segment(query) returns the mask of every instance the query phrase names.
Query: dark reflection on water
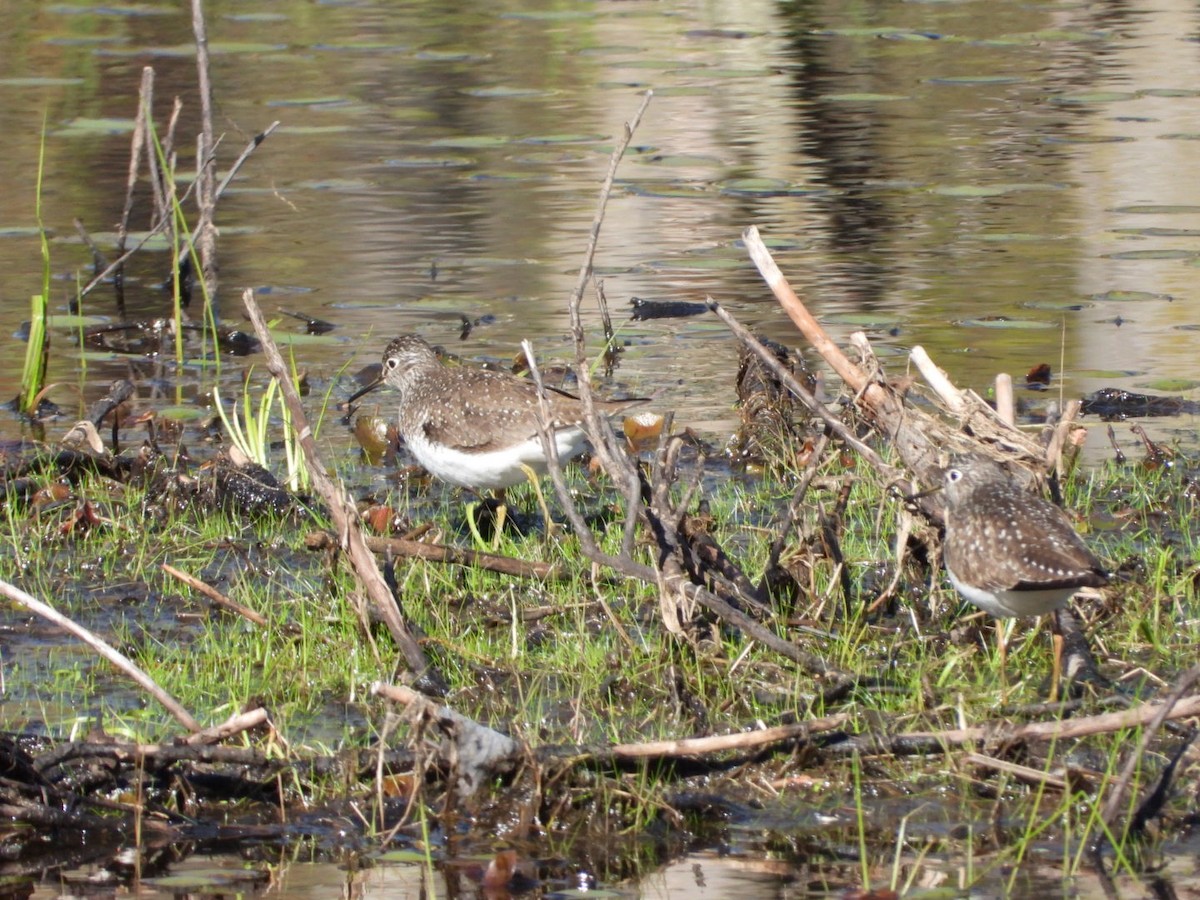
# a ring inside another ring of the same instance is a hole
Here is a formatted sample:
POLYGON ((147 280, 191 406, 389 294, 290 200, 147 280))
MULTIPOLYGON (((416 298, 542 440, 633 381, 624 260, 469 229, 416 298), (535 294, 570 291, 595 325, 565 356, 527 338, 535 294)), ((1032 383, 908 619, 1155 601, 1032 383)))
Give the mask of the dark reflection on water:
MULTIPOLYGON (((221 208, 222 313, 237 319, 240 286, 266 285, 342 326, 341 340, 305 348, 307 362, 327 374, 404 328, 423 327, 444 341, 443 320, 491 314, 499 319, 459 347, 466 355, 507 355, 520 337, 532 336, 547 353, 563 352, 564 303, 582 249, 608 147, 645 86, 659 92, 620 176, 624 186, 612 199, 598 260, 618 308, 632 296, 693 300, 712 294, 775 339, 793 333, 734 244, 748 223, 782 243, 779 264, 839 337, 863 325, 895 354, 921 342, 964 384, 979 386, 998 369, 1021 371, 1062 356, 1070 395, 1117 381, 1130 388, 1159 375, 1191 375, 1176 327, 1191 323, 1182 307, 1061 311, 1091 294, 1117 289, 1176 296, 1191 283, 1186 261, 1112 259, 1110 253, 1152 240, 1113 232, 1130 219, 1114 211, 1135 202, 1176 203, 1193 191, 1172 144, 1146 125, 1185 131, 1197 119, 1200 100, 1160 90, 1187 86, 1196 63, 1178 37, 1195 30, 1194 11, 1181 5, 1152 11, 983 4, 882 4, 864 10, 815 3, 751 4, 709 13, 637 2, 565 8, 561 19, 503 6, 450 11, 432 4, 274 5, 268 22, 217 5, 210 13, 224 161, 275 116, 284 127, 260 149, 221 208), (731 178, 774 178, 815 192, 795 196, 719 191, 731 178), (953 322, 1005 315, 1043 328, 975 328, 953 322), (723 268, 704 259, 718 247, 728 251, 723 268), (648 178, 677 192, 641 191, 648 178), (1089 141, 1106 135, 1132 139, 1116 145, 1089 141), (1173 67, 1146 65, 1150 56, 1171 60, 1173 67)), ((155 65, 159 116, 176 93, 185 99, 180 135, 194 133, 196 107, 187 18, 171 8, 120 13, 55 7, 21 19, 23 38, 9 37, 2 77, 69 76, 78 84, 7 88, 0 116, 14 140, 5 160, 4 225, 30 225, 39 117, 48 114, 46 218, 62 240, 54 245, 56 271, 67 274, 86 260, 69 227, 74 215, 95 231, 110 229, 120 212, 127 136, 58 136, 63 124, 83 118, 130 117, 142 64, 155 65)), ((629 324, 622 333, 633 345, 621 377, 633 382, 685 380, 668 394, 689 422, 719 435, 730 423, 732 343, 712 322, 629 324)), ((8 289, 1 314, 13 332, 37 280, 36 249, 27 238, 0 239, 8 289)), ((135 266, 144 290, 130 304, 137 315, 161 311, 166 301, 148 285, 163 276, 165 258, 135 266)), ((1195 226, 1195 214, 1146 217, 1134 226, 1195 226)), ((69 378, 77 367, 64 335, 54 375, 69 378)), ((1178 235, 1152 243, 1193 250, 1194 240, 1178 235)), ((126 365, 95 362, 97 383, 126 365)), ((102 293, 90 310, 112 314, 102 293)))
MULTIPOLYGON (((209 11, 222 167, 274 118, 284 124, 253 156, 219 210, 222 318, 240 322, 239 290, 261 286, 267 310, 296 309, 335 323, 333 335, 294 350, 321 397, 326 381, 376 358, 390 336, 414 328, 468 358, 507 358, 526 336, 547 356, 567 353, 565 300, 573 285, 611 146, 647 87, 657 93, 612 195, 597 259, 628 350, 617 376, 626 390, 660 391, 678 419, 719 441, 732 427, 734 343, 710 317, 626 322, 630 297, 696 302, 712 295, 771 338, 794 341, 794 333, 736 242, 752 223, 776 246, 780 266, 840 340, 861 327, 878 340, 886 364, 899 371, 908 347, 922 343, 961 384, 982 388, 997 369, 1021 373, 1043 361, 1064 372, 1068 397, 1110 385, 1142 391, 1164 377, 1198 379, 1194 256, 1200 254, 1200 62, 1196 6, 1179 0, 1136 9, 1127 4, 749 2, 697 5, 668 0, 561 4, 548 11, 526 5, 280 1, 262 6, 212 2, 209 11), (1129 251, 1183 251, 1182 259, 1129 257, 1129 251), (486 321, 460 340, 460 317, 486 321), (773 179, 773 190, 747 188, 743 179, 773 179)), ((93 232, 112 231, 122 208, 129 136, 68 129, 86 120, 132 118, 143 65, 157 71, 155 114, 161 126, 178 94, 181 172, 189 172, 198 111, 188 16, 176 5, 117 7, 11 2, 0 38, 0 286, 0 334, 15 334, 41 279, 37 243, 25 230, 34 226, 34 181, 43 116, 46 124, 45 224, 53 230, 54 303, 61 310, 88 258, 71 225, 76 216, 93 232)), ((89 359, 80 405, 97 397, 112 378, 137 374, 144 406, 164 405, 181 383, 184 402, 202 404, 212 373, 110 357, 89 359)), ((131 267, 129 315, 165 315, 167 255, 156 251, 131 267)), ((68 406, 82 366, 69 329, 55 331, 55 400, 68 406)), ((15 385, 22 347, 14 339, 0 362, 0 383, 15 385)), ((111 295, 101 290, 84 304, 90 314, 114 317, 111 295)), ((338 463, 354 458, 347 435, 328 428, 338 463)), ((224 368, 227 396, 241 383, 241 362, 224 368)), ((1186 420, 1160 423, 1160 433, 1193 425, 1186 420)), ((4 418, 0 435, 18 434, 18 423, 4 418)))

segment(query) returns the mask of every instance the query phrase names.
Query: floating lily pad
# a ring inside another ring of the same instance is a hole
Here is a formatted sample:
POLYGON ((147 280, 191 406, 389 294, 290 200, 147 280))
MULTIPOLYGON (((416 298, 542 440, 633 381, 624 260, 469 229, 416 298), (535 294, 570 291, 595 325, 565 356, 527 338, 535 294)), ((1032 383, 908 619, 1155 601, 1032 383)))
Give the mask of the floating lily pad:
POLYGON ((94 327, 106 324, 111 320, 101 316, 60 313, 47 316, 46 323, 48 327, 59 329, 71 329, 76 330, 80 328, 94 327))
POLYGON ((756 197, 785 196, 801 196, 816 193, 822 193, 825 189, 812 189, 796 185, 781 179, 761 177, 757 178, 736 178, 727 180, 718 184, 718 188, 722 193, 733 196, 756 197))
POLYGON ((520 139, 520 143, 539 144, 582 143, 594 143, 608 139, 606 135, 566 133, 562 134, 556 134, 533 136, 520 139))
POLYGON ((597 264, 594 269, 595 274, 600 277, 609 277, 626 274, 636 271, 635 266, 603 265, 597 264))
MULTIPOLYGON (((759 236, 762 243, 774 252, 798 249, 804 246, 808 243, 793 237, 779 236, 763 237, 759 236)), ((734 247, 745 250, 745 241, 740 238, 732 243, 734 247)))
POLYGON ((71 86, 85 83, 83 78, 37 77, 13 77, 11 78, 0 78, 0 87, 48 87, 71 86))
POLYGON ((1192 251, 1180 249, 1171 249, 1164 248, 1158 249, 1122 251, 1104 255, 1105 258, 1124 260, 1158 260, 1191 259, 1200 255, 1200 251, 1192 251))
POLYGON ((307 98, 296 98, 267 101, 267 107, 308 107, 342 105, 355 102, 347 96, 336 95, 307 98))
POLYGON ((717 185, 723 192, 747 195, 770 195, 787 192, 791 187, 791 183, 782 179, 763 177, 744 177, 725 180, 717 185))
POLYGON ((155 409, 156 415, 165 418, 177 421, 194 421, 206 417, 207 411, 199 407, 178 405, 172 405, 155 409))
POLYGON ((1095 381, 1112 381, 1120 379, 1135 377, 1142 373, 1134 370, 1081 369, 1074 372, 1076 377, 1095 381))
POLYGON ((680 154, 652 154, 636 157, 635 162, 642 164, 666 167, 694 167, 712 168, 724 165, 723 161, 716 157, 711 156, 680 154))
MULTIPOLYGON (((448 265, 467 265, 484 268, 491 268, 502 266, 538 265, 542 262, 537 259, 525 257, 521 258, 478 256, 473 255, 468 259, 447 261, 448 265)), ((470 303, 478 306, 481 302, 479 298, 471 298, 470 303)), ((461 297, 457 302, 466 305, 466 301, 461 297)))
POLYGON ((1079 311, 1093 307, 1094 304, 1077 300, 1031 300, 1020 304, 1024 308, 1036 310, 1059 311, 1079 311))
POLYGON ((343 43, 318 43, 311 45, 310 49, 315 51, 338 52, 366 52, 384 54, 397 54, 409 51, 410 46, 377 41, 364 40, 360 41, 347 41, 343 43))
POLYGON ((1093 294, 1090 299, 1103 302, 1128 302, 1135 303, 1151 301, 1164 301, 1171 302, 1174 297, 1165 293, 1128 290, 1113 290, 1105 292, 1093 294))
MULTIPOLYGON (((127 56, 151 56, 161 58, 191 58, 195 56, 195 44, 180 44, 159 46, 133 46, 116 49, 102 49, 97 51, 98 55, 122 57, 127 56)), ((210 55, 260 55, 282 53, 287 50, 287 45, 281 44, 242 42, 217 42, 209 45, 210 55)))
POLYGON ((1200 229, 1160 227, 1149 227, 1145 228, 1118 228, 1110 230, 1115 234, 1151 237, 1200 237, 1200 229))
POLYGON ((1187 98, 1200 96, 1200 90, 1193 89, 1171 88, 1153 88, 1139 91, 1140 95, 1145 96, 1169 98, 1187 98))
POLYGON ((306 135, 333 134, 349 132, 353 130, 350 125, 342 124, 314 125, 290 125, 284 124, 277 129, 277 133, 301 136, 306 135))
POLYGON ((289 47, 285 44, 248 42, 215 41, 209 44, 209 52, 216 55, 267 54, 287 51, 289 47))
POLYGON ((523 172, 477 172, 467 176, 467 180, 474 182, 497 182, 508 183, 537 182, 546 180, 550 177, 548 173, 539 171, 527 171, 523 172))
POLYGON ((678 182, 627 182, 623 185, 629 192, 639 196, 682 199, 694 199, 717 196, 707 184, 701 184, 678 182))
POLYGON ((469 149, 507 146, 513 142, 511 137, 499 135, 462 135, 435 139, 428 142, 428 146, 469 149))
POLYGON ((978 197, 983 198, 1021 192, 1042 191, 1055 191, 1063 189, 1062 185, 1055 184, 1023 183, 1002 183, 973 185, 965 184, 936 186, 930 189, 933 193, 945 196, 958 197, 978 197))
POLYGON ((44 11, 56 14, 84 14, 100 16, 124 16, 133 17, 138 16, 175 15, 179 14, 179 9, 168 5, 134 4, 117 4, 83 5, 53 4, 43 7, 44 11))
MULTIPOLYGON (((163 251, 172 249, 168 236, 162 233, 151 236, 147 239, 147 232, 131 232, 126 235, 126 248, 138 247, 144 251, 163 251)), ((105 247, 116 247, 118 237, 115 232, 94 232, 89 235, 98 245, 105 247)), ((72 234, 53 238, 54 243, 73 244, 80 244, 83 240, 77 235, 72 234)))
POLYGON ((1146 204, 1136 204, 1116 207, 1112 210, 1118 213, 1141 214, 1195 214, 1200 215, 1200 206, 1192 205, 1146 204))
POLYGON ((1042 135, 1039 140, 1042 144, 1082 145, 1132 142, 1137 139, 1131 136, 1113 135, 1063 135, 1042 135))
POLYGON ((331 346, 343 343, 343 339, 331 334, 313 334, 285 331, 278 331, 271 329, 271 335, 278 344, 290 346, 319 345, 331 346))
POLYGON ((977 235, 975 240, 992 243, 1041 243, 1050 240, 1061 239, 1050 235, 1020 232, 998 232, 977 235))
POLYGON ((877 315, 865 312, 845 312, 843 313, 834 313, 820 316, 822 323, 849 326, 864 330, 887 331, 897 327, 896 319, 890 318, 884 319, 877 315))
MULTIPOLYGON (((677 70, 683 70, 702 67, 703 63, 699 62, 690 62, 685 60, 653 58, 633 58, 635 59, 624 60, 614 64, 617 68, 626 69, 677 70)), ((656 96, 659 92, 657 85, 655 90, 656 96)))
POLYGON ((1159 139, 1164 140, 1174 140, 1191 141, 1200 140, 1200 132, 1189 132, 1187 133, 1170 133, 1159 135, 1159 139))
POLYGON ((595 13, 589 10, 537 10, 533 11, 509 12, 501 13, 499 17, 503 19, 510 19, 544 21, 575 21, 588 20, 596 18, 595 13))
POLYGON ((373 858, 379 861, 386 862, 424 864, 428 861, 428 857, 426 853, 415 849, 405 849, 401 848, 382 852, 373 858))
POLYGON ((1137 98, 1137 93, 1110 91, 1092 91, 1060 95, 1049 98, 1050 103, 1065 105, 1085 105, 1129 101, 1137 98))
POLYGON ((710 86, 697 84, 695 85, 668 85, 661 88, 656 87, 655 92, 656 96, 663 97, 706 97, 712 95, 712 90, 710 86))
POLYGON ((915 35, 924 34, 909 29, 885 26, 849 26, 814 30, 814 34, 833 36, 858 37, 879 37, 887 35, 894 35, 907 33, 915 35))
MULTIPOLYGON (((36 237, 40 235, 40 230, 34 226, 16 226, 6 227, 0 226, 0 238, 19 238, 36 237)), ((51 230, 47 229, 47 235, 52 234, 51 230)))
POLYGON ((288 21, 288 16, 282 13, 260 12, 250 12, 246 13, 235 13, 227 14, 223 17, 229 21, 251 23, 267 23, 284 22, 288 21))
POLYGON ((266 871, 250 869, 240 869, 213 867, 199 867, 163 876, 142 879, 142 883, 176 895, 191 893, 209 894, 219 891, 223 893, 229 890, 232 886, 267 881, 270 877, 266 871))
MULTIPOLYGON (((734 40, 741 40, 751 36, 749 32, 739 29, 713 28, 695 28, 684 31, 684 36, 691 39, 705 39, 710 38, 734 40)), ((760 36, 760 32, 753 36, 760 36)))
POLYGON ((92 47, 99 48, 107 45, 128 43, 128 37, 119 34, 97 35, 85 34, 68 36, 47 38, 44 43, 53 46, 76 47, 92 47))
POLYGON ((755 79, 766 80, 774 76, 773 70, 762 68, 753 68, 735 69, 724 68, 720 69, 708 69, 705 74, 714 80, 723 83, 731 80, 742 79, 755 79))
POLYGON ((902 31, 894 31, 879 35, 882 40, 898 41, 921 42, 939 40, 944 40, 947 36, 932 32, 902 31))
POLYGON ((958 85, 967 86, 990 85, 1000 85, 1024 83, 1027 79, 1021 76, 1003 75, 966 75, 962 76, 936 77, 928 79, 928 83, 938 85, 958 85))
MULTIPOLYGON (((1100 32, 1049 29, 1027 33, 1007 35, 995 40, 1002 42, 1031 45, 1046 43, 1088 43, 1108 39, 1110 35, 1100 32)), ((984 41, 985 44, 992 41, 984 41)))
POLYGON ((481 54, 470 50, 454 49, 439 50, 427 48, 416 52, 413 57, 422 61, 449 62, 483 62, 490 58, 490 54, 481 54))
POLYGON ((389 167, 406 168, 459 168, 473 165, 476 161, 470 157, 460 156, 414 156, 386 160, 384 164, 389 167))
POLYGON ((984 317, 961 320, 953 323, 963 327, 1010 330, 1046 330, 1060 327, 1058 323, 1038 320, 1018 319, 1001 316, 995 317, 984 317))
POLYGON ((1200 381, 1181 378, 1160 378, 1136 385, 1139 389, 1152 390, 1167 393, 1181 393, 1193 390, 1200 387, 1200 381))
POLYGON ((693 256, 651 261, 647 265, 655 269, 680 269, 714 271, 729 270, 741 268, 751 265, 749 261, 740 255, 736 257, 706 256, 708 257, 693 256))
POLYGON ((551 166, 582 162, 594 158, 586 152, 552 148, 542 151, 535 151, 507 157, 511 162, 524 165, 551 166))
POLYGON ((315 289, 311 287, 299 285, 260 285, 253 288, 257 295, 298 295, 312 293, 315 289))
POLYGON ((111 117, 105 118, 78 117, 68 121, 53 133, 57 136, 89 136, 127 134, 133 131, 135 124, 133 119, 111 117))
POLYGON ((487 87, 469 88, 461 90, 464 95, 483 98, 515 98, 541 96, 548 96, 554 92, 538 88, 525 88, 500 85, 487 87))
POLYGON ((373 184, 365 179, 345 178, 332 178, 324 180, 299 182, 294 187, 298 189, 304 189, 326 191, 364 191, 372 188, 373 184))
POLYGON ((851 92, 847 93, 826 94, 819 97, 819 101, 834 103, 883 103, 908 100, 912 99, 909 95, 865 92, 851 92))

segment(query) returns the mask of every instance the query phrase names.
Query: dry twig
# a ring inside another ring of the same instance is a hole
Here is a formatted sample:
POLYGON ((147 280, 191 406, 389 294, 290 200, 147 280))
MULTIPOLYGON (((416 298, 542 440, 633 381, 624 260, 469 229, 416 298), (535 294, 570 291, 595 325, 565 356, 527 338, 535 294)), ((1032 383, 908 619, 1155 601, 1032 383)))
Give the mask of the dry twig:
POLYGON ((243 292, 243 300, 267 360, 268 370, 277 380, 292 417, 292 427, 303 450, 313 487, 322 498, 337 529, 357 576, 415 676, 424 683, 426 690, 437 693, 444 691, 444 680, 432 667, 404 620, 395 599, 386 584, 376 562, 363 537, 354 505, 342 488, 330 479, 317 447, 299 396, 291 379, 288 368, 273 339, 251 289, 243 292))
POLYGON ((191 732, 201 731, 201 725, 169 694, 155 682, 133 662, 95 634, 14 585, 0 580, 0 592, 6 596, 67 631, 92 648, 129 677, 161 704, 182 725, 191 732))

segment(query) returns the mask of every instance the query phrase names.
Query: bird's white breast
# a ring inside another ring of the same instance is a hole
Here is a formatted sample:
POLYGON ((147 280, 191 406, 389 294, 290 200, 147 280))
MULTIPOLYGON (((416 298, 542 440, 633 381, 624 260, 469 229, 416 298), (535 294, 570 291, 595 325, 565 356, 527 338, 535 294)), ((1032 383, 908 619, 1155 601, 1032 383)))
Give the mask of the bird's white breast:
POLYGON ((993 616, 1001 618, 1042 615, 1063 607, 1076 592, 1076 588, 1055 588, 1039 590, 1004 590, 988 591, 962 582, 951 569, 947 571, 953 585, 960 595, 976 606, 993 616))
MULTIPOLYGON (((527 477, 521 465, 527 466, 540 474, 546 472, 546 463, 540 438, 536 435, 519 444, 497 450, 478 452, 466 452, 442 445, 433 445, 422 432, 404 436, 408 448, 417 461, 435 477, 458 486, 479 490, 505 488, 524 482, 527 477)), ((583 449, 585 437, 581 426, 556 430, 554 434, 559 460, 564 462, 580 453, 583 449)))

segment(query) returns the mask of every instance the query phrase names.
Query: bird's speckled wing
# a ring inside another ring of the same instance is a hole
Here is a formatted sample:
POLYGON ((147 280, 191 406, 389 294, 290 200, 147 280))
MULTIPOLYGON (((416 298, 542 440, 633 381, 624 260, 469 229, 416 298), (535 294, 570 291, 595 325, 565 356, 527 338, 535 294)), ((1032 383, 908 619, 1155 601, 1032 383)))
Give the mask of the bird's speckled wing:
MULTIPOLYGON (((422 428, 429 441, 450 446, 467 453, 484 453, 504 448, 537 437, 536 423, 539 406, 538 392, 534 384, 500 373, 465 368, 454 371, 456 394, 454 403, 442 405, 430 404, 425 413, 422 428)), ((552 424, 558 426, 577 423, 582 414, 578 400, 565 392, 547 388, 552 424)))
POLYGON ((1088 549, 1059 508, 1039 496, 1023 494, 1011 484, 980 485, 973 499, 976 505, 990 510, 992 515, 976 520, 967 511, 955 512, 956 516, 973 519, 972 540, 946 547, 946 565, 964 582, 990 591, 1013 590, 1036 590, 1105 585, 1103 564, 1088 549), (1018 527, 1019 520, 1024 520, 1024 527, 1018 527), (1032 540, 1025 536, 1036 535, 1032 540))

